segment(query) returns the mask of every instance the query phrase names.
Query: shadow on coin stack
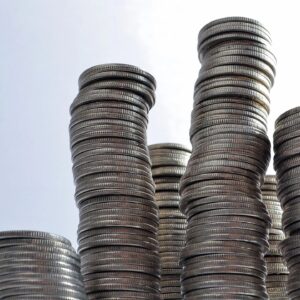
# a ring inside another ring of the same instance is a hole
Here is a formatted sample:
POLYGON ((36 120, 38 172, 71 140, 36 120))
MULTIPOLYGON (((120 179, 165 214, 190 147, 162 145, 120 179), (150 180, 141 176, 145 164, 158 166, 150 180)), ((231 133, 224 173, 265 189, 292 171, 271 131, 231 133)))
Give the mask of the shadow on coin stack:
POLYGON ((280 248, 280 242, 284 240, 285 236, 282 230, 282 211, 279 200, 278 201, 276 190, 276 176, 272 175, 267 175, 262 186, 262 192, 263 200, 266 206, 272 221, 272 225, 269 234, 269 250, 266 255, 265 258, 267 264, 267 268, 268 274, 266 279, 266 283, 268 294, 271 300, 287 300, 286 291, 288 276, 288 271, 281 253, 280 248))
POLYGON ((281 244, 281 250, 289 271, 287 290, 289 299, 300 299, 300 215, 300 154, 300 107, 296 107, 284 113, 276 120, 274 136, 274 167, 276 171, 277 181, 277 194, 283 210, 282 221, 283 228, 286 238, 281 244))
POLYGON ((185 173, 181 179, 180 186, 181 201, 180 208, 187 218, 187 241, 181 257, 183 268, 181 280, 184 299, 268 299, 265 283, 267 272, 264 256, 268 249, 268 228, 271 222, 261 196, 261 188, 270 157, 270 143, 267 136, 267 118, 270 106, 269 92, 274 82, 276 60, 271 50, 271 39, 268 31, 257 21, 239 17, 232 17, 214 21, 203 27, 198 36, 198 50, 201 67, 194 91, 194 104, 191 118, 190 139, 192 143, 192 153, 185 173))
POLYGON ((159 218, 160 222, 158 236, 160 253, 161 267, 161 280, 160 284, 161 290, 161 299, 181 299, 180 279, 181 267, 179 264, 181 251, 185 243, 186 234, 186 219, 179 209, 179 181, 185 170, 191 151, 183 145, 171 143, 164 143, 162 144, 154 144, 149 146, 150 156, 152 163, 152 173, 156 188, 155 199, 159 209, 159 218))
POLYGON ((148 121, 148 113, 155 101, 155 79, 148 73, 134 66, 119 64, 108 64, 93 67, 83 72, 79 79, 79 93, 71 106, 70 136, 73 164, 73 172, 76 188, 75 197, 80 213, 80 222, 78 230, 78 238, 81 267, 84 283, 89 299, 159 299, 159 286, 160 270, 157 235, 158 227, 158 210, 154 198, 155 190, 146 138, 146 132, 148 121))
POLYGON ((59 236, 47 233, 35 231, 5 231, 0 233, 0 258, 1 262, 0 275, 1 279, 0 288, 1 299, 20 299, 24 300, 41 299, 66 299, 83 300, 87 299, 84 289, 82 278, 80 272, 80 261, 78 256, 68 240, 59 236))

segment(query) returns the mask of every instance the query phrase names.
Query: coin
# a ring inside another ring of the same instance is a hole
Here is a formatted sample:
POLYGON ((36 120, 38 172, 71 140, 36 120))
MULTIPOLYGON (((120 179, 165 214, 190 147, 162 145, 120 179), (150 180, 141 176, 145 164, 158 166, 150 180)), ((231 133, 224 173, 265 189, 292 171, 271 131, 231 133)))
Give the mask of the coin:
POLYGON ((27 299, 39 299, 69 297, 73 299, 87 299, 84 289, 82 277, 80 271, 80 259, 71 245, 70 241, 63 237, 57 235, 44 232, 34 231, 18 231, 0 231, 0 291, 1 297, 14 298, 23 297, 27 299))
POLYGON ((155 187, 151 172, 151 164, 146 139, 146 133, 148 122, 148 113, 154 104, 156 83, 154 77, 147 72, 137 67, 123 64, 106 64, 92 67, 83 72, 79 79, 79 92, 70 107, 71 119, 69 128, 75 188, 75 197, 79 212, 78 241, 84 285, 89 299, 122 296, 122 300, 131 297, 142 298, 147 294, 149 299, 159 299, 159 276, 160 272, 158 254, 158 207, 154 200, 155 187), (113 279, 107 280, 102 276, 106 273, 114 274, 113 279), (133 279, 124 280, 123 274, 132 275, 133 279), (138 273, 139 281, 134 279, 138 273))
POLYGON ((156 187, 155 198, 159 208, 159 215, 160 223, 158 232, 159 250, 161 265, 161 299, 181 299, 180 278, 181 268, 179 264, 181 251, 185 245, 186 235, 186 219, 179 209, 179 183, 181 176, 185 171, 187 162, 191 152, 187 146, 175 143, 163 143, 159 144, 154 144, 149 146, 150 157, 152 164, 152 174, 156 187), (172 279, 170 284, 169 280, 170 276, 172 279))
MULTIPOLYGON (((263 194, 261 186, 270 160, 270 142, 267 135, 267 120, 270 107, 270 92, 276 72, 276 59, 272 51, 270 33, 258 22, 247 18, 233 17, 213 21, 201 29, 198 38, 198 53, 201 64, 201 68, 195 84, 193 110, 191 116, 190 138, 193 149, 185 171, 180 181, 180 193, 181 197, 179 208, 187 218, 186 244, 183 249, 180 262, 182 266, 181 285, 184 299, 246 299, 251 298, 268 299, 266 284, 267 267, 263 256, 267 253, 276 255, 279 251, 276 238, 282 240, 282 234, 275 235, 281 228, 281 207, 272 201, 276 196, 270 186, 263 194), (272 218, 273 224, 271 252, 267 252, 269 247, 268 234, 272 218), (265 195, 268 199, 268 204, 261 200, 265 195), (251 284, 247 278, 256 278, 251 284), (235 282, 227 278, 236 278, 235 282)), ((282 269, 277 262, 269 262, 274 272, 282 269)), ((282 290, 269 290, 277 294, 282 290)), ((274 183, 267 178, 268 183, 274 183)))
MULTIPOLYGON (((299 272, 298 257, 298 244, 300 224, 298 216, 299 210, 298 201, 299 193, 300 193, 298 176, 297 175, 300 164, 299 163, 299 122, 299 106, 284 113, 278 117, 275 123, 274 142, 274 167, 276 171, 277 183, 277 194, 283 210, 282 219, 282 227, 287 237, 281 243, 281 251, 286 262, 289 273, 286 289, 288 296, 292 299, 297 296, 297 280, 294 275, 295 273, 299 272)), ((278 269, 282 272, 281 268, 279 266, 274 268, 277 273, 278 269)))

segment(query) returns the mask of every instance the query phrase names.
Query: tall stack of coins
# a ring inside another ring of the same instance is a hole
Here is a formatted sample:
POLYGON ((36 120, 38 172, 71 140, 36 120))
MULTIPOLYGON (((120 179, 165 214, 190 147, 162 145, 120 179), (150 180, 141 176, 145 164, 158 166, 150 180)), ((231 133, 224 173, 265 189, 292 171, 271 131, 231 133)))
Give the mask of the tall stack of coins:
POLYGON ((267 272, 264 256, 268 249, 268 228, 271 222, 264 204, 261 199, 261 187, 270 157, 270 143, 267 136, 267 118, 270 106, 269 93, 274 81, 276 60, 271 50, 271 41, 269 32, 257 21, 240 17, 232 17, 214 21, 203 27, 199 34, 198 41, 199 58, 202 65, 195 87, 190 133, 190 139, 192 143, 192 153, 185 173, 181 180, 180 192, 182 197, 180 208, 187 218, 187 241, 181 257, 183 268, 181 277, 184 299, 268 299, 265 283, 267 272))
POLYGON ((269 250, 266 255, 265 258, 267 265, 268 274, 266 279, 266 283, 268 294, 271 300, 287 300, 286 292, 288 276, 288 271, 281 253, 279 243, 284 240, 284 234, 282 230, 282 224, 281 220, 282 216, 282 210, 276 192, 276 177, 272 175, 267 175, 262 186, 262 192, 263 200, 266 206, 272 221, 272 225, 269 234, 269 250))
POLYGON ((283 113, 276 121, 274 136, 274 166, 276 171, 277 181, 277 194, 283 209, 282 223, 286 238, 281 244, 281 249, 289 271, 288 284, 287 290, 289 299, 300 299, 300 280, 299 276, 300 270, 300 201, 300 139, 300 106, 283 113))
POLYGON ((155 102, 155 79, 148 73, 134 66, 121 64, 107 64, 93 67, 82 73, 79 79, 79 93, 71 106, 70 136, 73 164, 73 172, 76 188, 75 197, 80 213, 80 222, 78 230, 79 251, 81 258, 81 270, 89 299, 159 299, 159 286, 160 270, 157 234, 159 221, 157 206, 154 199, 155 188, 151 172, 151 165, 146 138, 149 111, 155 102))
POLYGON ((0 233, 0 275, 1 279, 0 286, 0 299, 20 299, 24 300, 41 299, 63 299, 86 300, 86 296, 80 271, 80 261, 78 256, 68 240, 62 237, 48 233, 35 231, 5 231, 0 233))
POLYGON ((186 147, 180 144, 170 143, 165 143, 161 144, 156 144, 149 146, 150 156, 152 163, 152 173, 156 188, 155 198, 159 208, 159 216, 160 222, 158 236, 160 252, 161 266, 161 299, 181 299, 181 292, 180 281, 181 267, 179 263, 181 251, 185 243, 186 233, 186 219, 179 209, 179 182, 182 175, 184 174, 191 151, 186 147))

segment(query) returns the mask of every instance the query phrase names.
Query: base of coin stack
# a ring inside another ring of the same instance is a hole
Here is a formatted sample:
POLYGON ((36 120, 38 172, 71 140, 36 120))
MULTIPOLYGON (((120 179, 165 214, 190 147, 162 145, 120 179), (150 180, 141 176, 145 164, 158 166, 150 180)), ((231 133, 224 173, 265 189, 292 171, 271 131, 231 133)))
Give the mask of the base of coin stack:
POLYGON ((38 231, 5 231, 0 233, 0 276, 1 280, 0 287, 0 298, 3 299, 66 299, 83 300, 87 299, 80 271, 80 260, 78 256, 68 240, 60 236, 38 231))
POLYGON ((182 145, 173 143, 162 143, 160 144, 154 144, 149 146, 151 162, 152 162, 152 173, 156 188, 155 199, 159 209, 159 218, 160 222, 158 234, 159 247, 161 266, 161 279, 160 283, 162 299, 181 299, 181 287, 180 283, 181 267, 179 263, 181 251, 185 243, 186 236, 186 219, 179 209, 179 182, 182 175, 184 174, 189 156, 191 151, 186 147, 182 145))
POLYGON ((73 171, 76 188, 75 197, 79 211, 80 221, 78 229, 78 241, 81 260, 81 270, 87 294, 89 299, 160 299, 159 286, 160 270, 157 234, 159 222, 157 205, 154 200, 155 188, 151 172, 151 165, 146 137, 148 114, 155 101, 155 79, 148 73, 134 66, 121 64, 107 64, 93 67, 82 73, 79 79, 79 92, 71 106, 70 138, 73 163, 73 171))
POLYGON ((276 181, 276 177, 271 175, 267 175, 262 186, 262 197, 272 221, 272 225, 269 234, 269 249, 265 257, 267 268, 268 274, 266 280, 266 285, 268 293, 270 300, 278 299, 283 300, 289 299, 287 296, 287 292, 288 270, 286 266, 280 250, 280 243, 284 240, 285 236, 282 230, 282 224, 281 220, 282 216, 282 211, 279 200, 278 201, 276 190, 277 186, 276 181))
POLYGON ((299 200, 300 194, 300 149, 299 145, 300 135, 300 107, 296 107, 286 112, 279 116, 275 123, 274 142, 274 167, 276 171, 277 183, 277 194, 283 210, 282 220, 282 224, 286 239, 281 244, 281 250, 289 272, 287 288, 288 299, 300 299, 300 280, 299 278, 300 270, 300 204, 299 200))

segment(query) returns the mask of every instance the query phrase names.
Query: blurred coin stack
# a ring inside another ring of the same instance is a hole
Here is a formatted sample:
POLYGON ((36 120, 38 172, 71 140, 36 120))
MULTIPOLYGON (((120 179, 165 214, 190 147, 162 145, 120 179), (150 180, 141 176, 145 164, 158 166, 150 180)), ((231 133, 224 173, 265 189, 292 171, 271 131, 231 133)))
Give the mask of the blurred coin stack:
POLYGON ((191 151, 183 145, 171 143, 164 143, 162 144, 156 144, 149 146, 150 156, 152 163, 152 173, 156 188, 155 198, 159 208, 159 218, 160 222, 158 236, 160 253, 161 267, 161 299, 181 299, 180 279, 181 269, 179 264, 181 251, 185 243, 186 225, 186 219, 179 209, 179 182, 182 175, 184 174, 191 151))
POLYGON ((282 221, 283 228, 286 238, 281 244, 281 250, 289 271, 287 290, 289 299, 300 299, 300 215, 300 128, 300 106, 283 113, 276 121, 274 136, 274 167, 276 171, 277 181, 277 194, 283 210, 282 221))
POLYGON ((80 213, 80 222, 78 230, 79 251, 81 258, 81 270, 89 299, 159 299, 159 286, 160 270, 157 234, 158 228, 158 210, 154 198, 155 190, 146 138, 146 132, 148 121, 148 113, 155 101, 155 79, 148 73, 134 66, 119 64, 108 64, 93 67, 83 72, 79 79, 79 93, 71 106, 70 136, 73 164, 73 172, 76 188, 75 197, 80 213))
POLYGON ((266 206, 272 221, 272 225, 269 234, 269 250, 266 255, 265 258, 267 264, 267 268, 268 274, 266 279, 266 283, 268 294, 271 300, 283 300, 288 299, 286 296, 286 291, 288 275, 288 271, 281 253, 279 243, 284 240, 284 234, 282 230, 282 224, 281 220, 282 216, 282 211, 279 200, 278 201, 276 190, 276 176, 271 175, 267 175, 262 186, 262 192, 263 200, 266 206))
POLYGON ((5 231, 0 233, 0 275, 1 279, 0 286, 0 299, 20 299, 24 300, 41 299, 65 299, 82 300, 87 299, 84 289, 82 278, 80 272, 80 261, 78 256, 68 240, 59 236, 47 233, 35 231, 5 231))
POLYGON ((268 299, 265 282, 267 272, 264 256, 268 249, 268 229, 271 221, 261 197, 261 187, 270 157, 270 143, 267 136, 267 118, 270 106, 269 93, 274 81, 276 60, 271 50, 271 39, 268 31, 257 21, 240 17, 232 17, 214 21, 203 27, 199 34, 198 41, 199 58, 202 65, 195 87, 194 96, 194 105, 191 120, 190 137, 192 144, 192 153, 185 173, 181 179, 180 185, 181 201, 180 208, 187 218, 187 242, 181 257, 183 268, 181 279, 184 299, 268 299))

